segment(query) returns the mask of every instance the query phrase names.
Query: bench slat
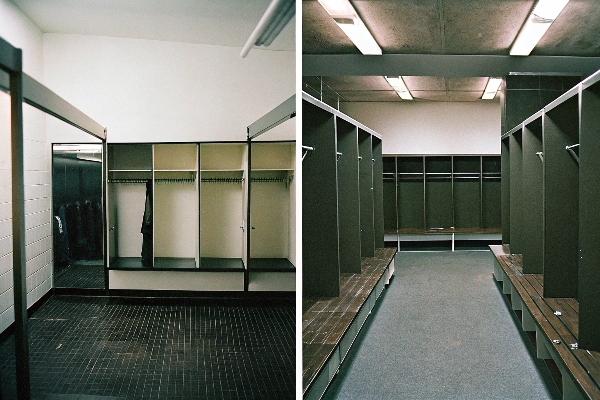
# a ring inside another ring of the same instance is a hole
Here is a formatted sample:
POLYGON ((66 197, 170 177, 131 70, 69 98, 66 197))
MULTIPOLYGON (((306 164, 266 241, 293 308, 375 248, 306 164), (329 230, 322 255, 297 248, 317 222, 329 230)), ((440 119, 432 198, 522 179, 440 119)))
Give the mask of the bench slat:
POLYGON ((560 320, 570 332, 574 338, 578 338, 578 314, 573 317, 572 313, 572 309, 565 303, 560 299, 550 298, 546 298, 545 300, 549 307, 557 311, 561 312, 560 320))
POLYGON ((543 298, 543 276, 539 274, 522 274, 522 269, 520 263, 523 259, 518 255, 511 255, 505 254, 506 246, 490 246, 496 258, 520 297, 541 330, 562 360, 569 374, 581 389, 584 394, 593 399, 600 399, 600 352, 593 352, 570 348, 570 344, 577 342, 578 333, 579 305, 576 299, 568 298, 543 298), (554 311, 561 311, 561 316, 554 315, 554 311), (559 340, 559 343, 553 343, 552 340, 559 340))
POLYGON ((534 301, 539 309, 546 317, 547 324, 544 324, 544 332, 551 342, 556 339, 562 341, 558 344, 553 344, 565 365, 569 373, 573 379, 590 398, 600 398, 600 391, 598 387, 598 382, 588 374, 588 368, 583 367, 582 362, 589 362, 583 351, 574 351, 570 349, 569 345, 577 341, 554 313, 543 298, 534 298, 534 301))

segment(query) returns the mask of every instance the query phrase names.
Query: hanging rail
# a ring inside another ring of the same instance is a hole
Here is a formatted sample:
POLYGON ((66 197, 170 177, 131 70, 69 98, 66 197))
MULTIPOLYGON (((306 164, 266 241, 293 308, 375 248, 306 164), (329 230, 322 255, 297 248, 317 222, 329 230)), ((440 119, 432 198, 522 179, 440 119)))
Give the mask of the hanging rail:
POLYGON ((245 180, 244 179, 243 177, 240 177, 236 178, 201 178, 201 182, 204 183, 241 183, 245 180))
MULTIPOLYGON (((179 183, 186 184, 195 182, 195 178, 160 178, 158 179, 154 179, 154 182, 160 184, 168 184, 179 183)), ((107 180, 109 183, 126 184, 145 184, 149 179, 131 178, 116 178, 107 180)))
POLYGON ((302 146, 302 148, 304 152, 302 156, 302 160, 304 160, 304 159, 308 153, 314 151, 315 149, 314 147, 306 146, 302 146))
POLYGON ((287 183, 287 178, 283 177, 278 177, 280 178, 251 178, 251 182, 264 183, 287 183))
POLYGON ((535 154, 539 157, 542 162, 544 162, 543 152, 536 152, 535 154))
POLYGON ((574 149, 580 146, 580 144, 573 144, 575 145, 567 146, 566 145, 566 150, 570 153, 577 162, 578 164, 579 162, 579 157, 577 153, 576 153, 574 149))

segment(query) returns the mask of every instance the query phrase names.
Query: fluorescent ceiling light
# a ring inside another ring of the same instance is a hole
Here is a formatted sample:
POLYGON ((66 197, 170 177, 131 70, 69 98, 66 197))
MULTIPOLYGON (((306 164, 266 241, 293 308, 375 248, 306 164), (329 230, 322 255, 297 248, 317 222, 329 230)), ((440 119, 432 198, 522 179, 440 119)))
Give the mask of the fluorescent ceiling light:
POLYGON ((338 16, 351 16, 356 15, 355 11, 351 4, 350 4, 348 0, 319 0, 319 2, 323 7, 330 15, 335 17, 338 16))
POLYGON ((510 55, 525 56, 529 55, 550 26, 567 4, 569 0, 539 0, 533 11, 529 16, 525 24, 522 28, 510 51, 510 55))
POLYGON ((410 92, 406 86, 402 78, 400 77, 389 77, 387 76, 385 77, 388 82, 401 98, 405 100, 413 100, 413 98, 410 92))
POLYGON ((502 80, 501 78, 490 78, 485 89, 483 94, 482 99, 487 100, 489 100, 494 99, 502 80))
POLYGON ((270 46, 275 39, 289 22, 295 13, 295 0, 272 0, 270 4, 246 42, 240 54, 242 58, 246 57, 248 53, 253 46, 270 46))
POLYGON ((348 0, 318 0, 323 7, 334 19, 338 25, 360 51, 365 55, 381 55, 383 52, 348 0))

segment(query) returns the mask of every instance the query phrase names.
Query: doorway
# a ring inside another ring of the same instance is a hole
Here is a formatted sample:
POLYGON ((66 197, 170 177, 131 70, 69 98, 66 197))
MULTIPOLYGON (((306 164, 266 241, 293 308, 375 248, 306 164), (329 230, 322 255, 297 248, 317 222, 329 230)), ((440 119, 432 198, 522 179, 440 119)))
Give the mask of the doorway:
POLYGON ((54 288, 101 289, 105 287, 103 225, 104 218, 103 205, 103 165, 102 144, 54 144, 52 161, 53 221, 54 288))

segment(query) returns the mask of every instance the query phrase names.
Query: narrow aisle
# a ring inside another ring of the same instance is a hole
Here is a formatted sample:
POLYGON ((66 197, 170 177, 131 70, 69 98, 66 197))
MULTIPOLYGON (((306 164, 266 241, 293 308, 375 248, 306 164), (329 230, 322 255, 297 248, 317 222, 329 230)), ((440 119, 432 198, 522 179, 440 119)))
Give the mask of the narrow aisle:
POLYGON ((412 252, 398 254, 395 276, 359 337, 354 350, 326 394, 327 399, 552 399, 561 397, 546 370, 536 367, 544 364, 531 355, 517 327, 492 276, 493 260, 491 252, 412 252))

